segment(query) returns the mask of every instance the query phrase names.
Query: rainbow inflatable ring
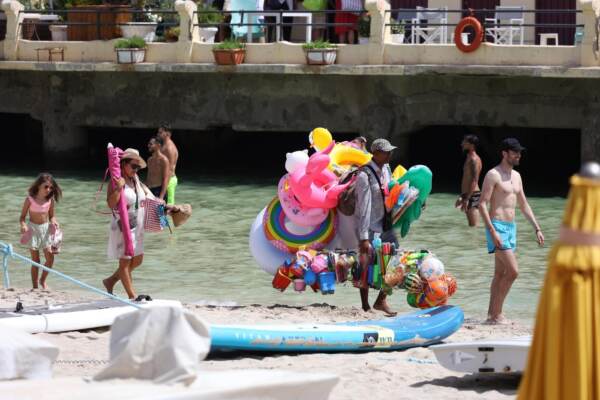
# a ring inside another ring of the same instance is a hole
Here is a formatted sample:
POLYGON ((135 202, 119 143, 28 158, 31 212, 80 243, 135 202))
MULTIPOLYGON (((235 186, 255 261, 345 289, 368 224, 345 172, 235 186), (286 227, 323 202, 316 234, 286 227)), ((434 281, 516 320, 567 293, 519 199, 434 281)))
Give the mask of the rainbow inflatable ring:
MULTIPOLYGON (((337 224, 337 218, 334 209, 330 210, 326 219, 307 233, 300 234, 296 234, 289 231, 285 224, 286 217, 278 197, 275 197, 269 204, 264 214, 263 227, 267 238, 277 249, 290 253, 294 253, 301 248, 319 250, 323 248, 332 240, 335 235, 337 224)), ((288 224, 292 222, 288 220, 288 224)))

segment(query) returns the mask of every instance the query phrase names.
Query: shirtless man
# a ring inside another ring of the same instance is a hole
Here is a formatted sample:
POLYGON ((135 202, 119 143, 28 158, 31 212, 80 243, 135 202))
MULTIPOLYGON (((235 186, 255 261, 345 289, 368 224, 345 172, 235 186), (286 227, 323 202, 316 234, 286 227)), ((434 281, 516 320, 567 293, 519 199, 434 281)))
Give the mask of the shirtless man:
POLYGON ((461 144, 463 151, 467 154, 463 168, 463 173, 461 187, 461 194, 455 203, 455 207, 466 213, 469 226, 474 227, 478 225, 478 215, 477 208, 479 204, 481 194, 478 182, 482 168, 482 162, 476 151, 479 140, 476 135, 465 135, 461 144))
POLYGON ((487 173, 484 179, 479 209, 486 228, 488 252, 495 254, 495 268, 491 289, 487 323, 500 323, 504 321, 502 311, 503 303, 512 285, 518 275, 518 265, 514 252, 516 248, 516 235, 515 210, 517 204, 522 213, 534 228, 538 244, 543 247, 544 237, 524 193, 521 175, 512 168, 518 166, 523 148, 516 138, 507 138, 502 141, 502 162, 487 173), (489 202, 489 212, 487 207, 489 202))
POLYGON ((169 125, 164 124, 159 127, 157 136, 163 140, 162 151, 169 161, 169 180, 167 188, 167 204, 172 205, 175 203, 175 191, 178 181, 176 174, 176 166, 178 159, 178 150, 171 138, 171 130, 169 125))
POLYGON ((147 161, 147 174, 146 185, 157 198, 164 200, 165 198, 170 177, 170 170, 169 159, 162 153, 161 148, 164 142, 160 137, 152 137, 148 144, 148 149, 151 154, 147 161))

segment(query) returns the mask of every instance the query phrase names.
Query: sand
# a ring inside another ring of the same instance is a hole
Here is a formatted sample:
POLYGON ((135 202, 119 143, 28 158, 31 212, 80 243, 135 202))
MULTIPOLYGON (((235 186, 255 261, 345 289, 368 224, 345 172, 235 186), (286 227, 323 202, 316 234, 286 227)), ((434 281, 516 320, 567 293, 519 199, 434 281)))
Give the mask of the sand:
MULTIPOLYGON (((236 355, 225 358, 209 358, 203 362, 203 368, 210 371, 255 368, 315 372, 327 372, 339 375, 341 379, 329 398, 335 400, 359 398, 378 399, 414 399, 426 394, 428 398, 445 399, 511 399, 515 397, 520 379, 520 375, 467 375, 446 370, 438 364, 431 350, 424 348, 414 348, 409 350, 387 352, 291 355, 236 355)), ((310 321, 324 323, 383 318, 383 314, 376 312, 366 313, 355 307, 336 307, 323 303, 300 307, 280 305, 221 306, 185 304, 186 308, 209 323, 274 323, 294 323, 310 321)), ((60 353, 53 369, 54 377, 81 376, 90 376, 102 369, 107 363, 109 357, 108 348, 110 333, 108 328, 85 331, 36 335, 60 347, 60 353)), ((507 338, 531 334, 531 327, 513 323, 491 326, 467 317, 461 329, 445 341, 450 342, 496 338, 507 338)), ((18 297, 25 307, 49 302, 54 304, 84 300, 80 295, 55 291, 16 290, 0 290, 0 308, 14 307, 18 297)), ((97 299, 92 296, 84 299, 97 299)))

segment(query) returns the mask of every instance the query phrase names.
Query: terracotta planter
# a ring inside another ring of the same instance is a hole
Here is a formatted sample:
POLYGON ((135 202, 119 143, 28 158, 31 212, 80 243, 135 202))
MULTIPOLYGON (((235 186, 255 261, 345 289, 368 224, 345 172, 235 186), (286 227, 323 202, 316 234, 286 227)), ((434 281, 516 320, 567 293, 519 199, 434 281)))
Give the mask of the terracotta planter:
POLYGON ((245 49, 236 49, 232 50, 218 49, 213 49, 213 53, 215 60, 216 64, 221 65, 235 65, 243 63, 245 56, 245 49))
POLYGON ((337 48, 327 48, 325 49, 309 49, 305 50, 307 64, 312 65, 329 65, 334 64, 337 56, 337 48))
POLYGON ((121 36, 121 29, 117 24, 131 22, 132 14, 124 11, 128 11, 132 8, 127 5, 87 5, 83 6, 77 6, 72 9, 78 12, 70 12, 66 15, 69 23, 85 23, 89 25, 68 25, 68 39, 75 41, 102 40, 110 40, 121 36), (100 14, 95 11, 102 11, 100 14))

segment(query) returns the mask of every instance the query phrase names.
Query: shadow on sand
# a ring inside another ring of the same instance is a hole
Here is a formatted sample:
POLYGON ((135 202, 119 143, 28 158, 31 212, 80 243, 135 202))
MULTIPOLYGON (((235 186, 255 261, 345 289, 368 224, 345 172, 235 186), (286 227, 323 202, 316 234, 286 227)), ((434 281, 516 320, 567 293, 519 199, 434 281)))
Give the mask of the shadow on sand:
POLYGON ((516 395, 522 375, 517 372, 512 374, 471 374, 460 377, 452 376, 430 380, 421 381, 410 386, 418 388, 428 385, 433 385, 441 387, 455 388, 460 391, 473 391, 479 393, 484 393, 490 391, 498 391, 508 395, 516 395))

